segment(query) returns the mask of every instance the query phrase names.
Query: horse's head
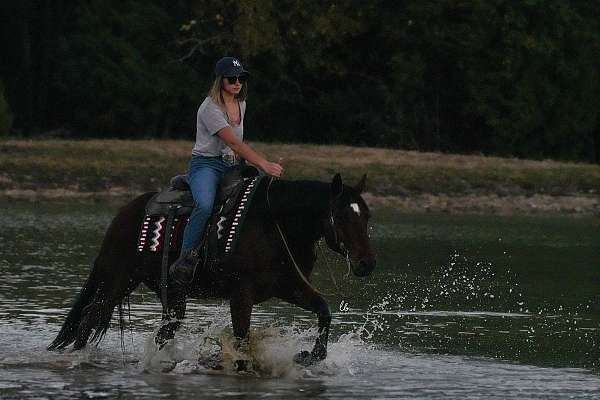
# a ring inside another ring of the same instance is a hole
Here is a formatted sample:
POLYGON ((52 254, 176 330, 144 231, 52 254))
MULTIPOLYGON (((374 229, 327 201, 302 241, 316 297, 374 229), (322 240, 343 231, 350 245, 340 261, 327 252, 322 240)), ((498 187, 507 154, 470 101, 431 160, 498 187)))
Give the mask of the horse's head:
POLYGON ((357 276, 368 276, 375 267, 376 263, 375 255, 371 248, 368 231, 368 221, 370 217, 370 212, 360 194, 365 190, 366 180, 365 174, 355 187, 343 185, 340 174, 336 174, 331 183, 331 211, 325 227, 325 238, 329 247, 349 259, 353 273, 357 276))

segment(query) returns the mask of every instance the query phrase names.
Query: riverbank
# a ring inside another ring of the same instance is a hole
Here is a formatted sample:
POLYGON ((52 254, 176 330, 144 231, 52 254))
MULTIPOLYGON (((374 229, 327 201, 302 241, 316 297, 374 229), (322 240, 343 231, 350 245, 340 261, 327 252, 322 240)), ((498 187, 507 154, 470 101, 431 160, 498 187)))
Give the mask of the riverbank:
MULTIPOLYGON (((285 178, 329 180, 337 172, 341 173, 346 183, 356 182, 364 172, 368 175, 368 186, 365 198, 372 207, 387 206, 410 212, 486 213, 507 215, 516 214, 545 214, 600 215, 600 166, 590 164, 524 160, 477 156, 455 155, 357 147, 254 143, 254 147, 274 160, 282 157, 286 169, 285 178)), ((167 184, 171 176, 184 172, 192 143, 188 141, 164 140, 88 140, 84 141, 62 140, 8 140, 0 142, 0 198, 37 200, 75 198, 82 199, 127 198, 142 192, 159 189, 167 184)))

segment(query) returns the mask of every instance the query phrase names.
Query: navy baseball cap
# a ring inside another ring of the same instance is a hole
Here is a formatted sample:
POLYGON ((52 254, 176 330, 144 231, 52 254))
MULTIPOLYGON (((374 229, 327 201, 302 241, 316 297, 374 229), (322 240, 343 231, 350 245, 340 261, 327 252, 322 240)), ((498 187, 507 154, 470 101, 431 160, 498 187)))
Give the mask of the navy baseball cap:
POLYGON ((223 57, 216 63, 215 68, 215 75, 228 77, 229 76, 235 76, 250 75, 248 71, 244 69, 240 61, 233 57, 223 57))

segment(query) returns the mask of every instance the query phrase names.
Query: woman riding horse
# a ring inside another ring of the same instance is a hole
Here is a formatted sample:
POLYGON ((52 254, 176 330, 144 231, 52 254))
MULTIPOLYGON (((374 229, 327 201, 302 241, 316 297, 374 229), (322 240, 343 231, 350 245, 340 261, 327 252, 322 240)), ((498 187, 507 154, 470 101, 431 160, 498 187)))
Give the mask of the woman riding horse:
POLYGON ((187 287, 193 278, 195 267, 198 263, 201 241, 206 224, 211 214, 219 182, 228 168, 235 164, 237 159, 241 158, 258 167, 267 174, 279 178, 283 172, 282 166, 277 163, 270 162, 259 155, 249 146, 243 142, 244 118, 246 106, 248 72, 235 57, 224 57, 217 62, 214 69, 215 79, 208 95, 198 109, 196 139, 189 165, 188 179, 195 205, 185 230, 179 259, 171 266, 169 288, 169 298, 178 299, 184 297, 187 287))
MULTIPOLYGON (((281 165, 267 161, 242 142, 246 89, 244 84, 248 74, 236 58, 224 57, 214 67, 217 77, 209 95, 198 110, 198 131, 188 177, 196 206, 185 231, 180 257, 172 264, 166 301, 161 295, 161 254, 138 251, 137 242, 146 217, 146 205, 156 192, 142 194, 120 209, 108 228, 90 274, 72 306, 60 331, 48 349, 61 349, 73 344, 73 349, 81 349, 90 341, 100 341, 108 329, 115 308, 119 309, 119 322, 123 321, 123 304, 131 293, 142 283, 155 292, 168 310, 155 340, 160 347, 173 337, 185 315, 186 295, 197 298, 214 297, 229 299, 234 336, 241 342, 247 341, 253 306, 274 297, 318 314, 318 337, 312 350, 299 353, 295 360, 305 365, 326 358, 331 314, 327 302, 309 282, 316 260, 315 249, 318 241, 324 237, 329 248, 343 255, 350 262, 355 276, 369 276, 376 263, 368 232, 369 209, 360 194, 365 190, 366 175, 353 187, 344 185, 338 173, 331 182, 270 180, 255 196, 240 233, 239 244, 234 254, 213 267, 195 271, 201 234, 211 210, 217 184, 235 153, 262 169, 267 175, 279 177, 283 171, 281 165)), ((177 257, 168 254, 169 264, 177 257)))

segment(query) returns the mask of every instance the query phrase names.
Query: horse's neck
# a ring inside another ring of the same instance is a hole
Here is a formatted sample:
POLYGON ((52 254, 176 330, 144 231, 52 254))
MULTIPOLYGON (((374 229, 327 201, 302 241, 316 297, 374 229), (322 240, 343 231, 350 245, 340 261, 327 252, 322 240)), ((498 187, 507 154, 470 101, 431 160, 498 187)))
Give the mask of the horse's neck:
POLYGON ((309 240, 313 243, 322 236, 322 220, 327 217, 329 210, 329 203, 330 189, 328 184, 314 181, 279 181, 273 184, 270 197, 271 209, 273 216, 284 226, 287 233, 298 238, 303 238, 309 240))

